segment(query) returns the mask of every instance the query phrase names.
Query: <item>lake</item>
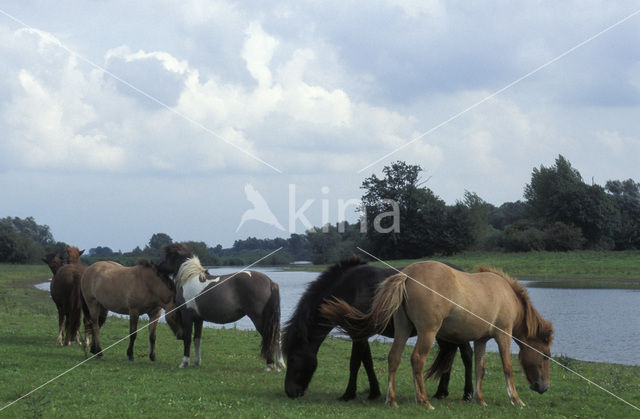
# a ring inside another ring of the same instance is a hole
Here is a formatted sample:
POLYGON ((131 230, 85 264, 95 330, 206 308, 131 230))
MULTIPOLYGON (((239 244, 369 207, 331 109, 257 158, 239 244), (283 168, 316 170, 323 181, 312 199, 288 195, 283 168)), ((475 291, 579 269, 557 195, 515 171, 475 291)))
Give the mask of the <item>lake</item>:
MULTIPOLYGON (((637 349, 640 337, 640 290, 598 289, 570 289, 528 288, 529 294, 535 306, 544 317, 553 322, 555 333, 552 355, 565 355, 579 360, 616 363, 630 365, 640 365, 640 353, 637 349)), ((286 271, 279 268, 260 267, 254 269, 265 273, 280 285, 282 324, 289 319, 308 283, 316 279, 319 274, 314 272, 286 271)), ((225 328, 254 329, 252 322, 246 317, 235 323, 225 325, 225 328)), ((238 268, 209 268, 212 274, 219 275, 235 272, 238 268)), ((491 340, 487 346, 487 350, 497 352, 497 346, 491 340)), ((39 284, 38 288, 49 291, 49 283, 39 284)), ((512 351, 517 352, 517 345, 512 342, 512 351)), ((221 327, 210 323, 208 327, 221 327)))

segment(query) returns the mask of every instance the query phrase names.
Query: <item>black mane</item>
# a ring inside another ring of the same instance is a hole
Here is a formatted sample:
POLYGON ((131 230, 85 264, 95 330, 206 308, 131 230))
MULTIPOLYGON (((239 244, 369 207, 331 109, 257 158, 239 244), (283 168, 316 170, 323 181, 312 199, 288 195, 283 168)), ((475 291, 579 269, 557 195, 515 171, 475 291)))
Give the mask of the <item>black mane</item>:
POLYGON ((364 265, 367 263, 356 255, 344 259, 328 268, 314 281, 309 284, 299 301, 294 313, 287 322, 285 327, 282 348, 284 354, 288 354, 292 348, 300 342, 307 343, 309 340, 310 323, 316 318, 319 305, 323 302, 326 297, 330 296, 338 280, 342 279, 343 272, 360 265, 364 265))

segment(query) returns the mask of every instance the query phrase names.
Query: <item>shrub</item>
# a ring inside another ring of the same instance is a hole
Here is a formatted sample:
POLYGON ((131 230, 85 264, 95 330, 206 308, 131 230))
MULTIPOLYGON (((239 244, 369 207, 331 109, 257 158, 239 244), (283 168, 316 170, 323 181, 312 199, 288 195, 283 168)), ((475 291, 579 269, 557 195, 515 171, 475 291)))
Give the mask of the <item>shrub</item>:
POLYGON ((561 222, 557 222, 545 228, 543 236, 544 246, 545 250, 552 251, 567 251, 581 249, 586 241, 579 227, 570 226, 561 222))

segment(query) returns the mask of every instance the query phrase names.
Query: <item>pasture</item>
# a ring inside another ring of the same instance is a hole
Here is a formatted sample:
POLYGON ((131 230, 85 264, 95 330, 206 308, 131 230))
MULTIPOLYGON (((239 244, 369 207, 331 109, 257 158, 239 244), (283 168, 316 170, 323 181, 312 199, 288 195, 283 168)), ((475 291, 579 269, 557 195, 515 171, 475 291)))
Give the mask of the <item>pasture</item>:
MULTIPOLYGON (((504 379, 498 355, 489 353, 483 387, 487 408, 460 401, 463 386, 462 365, 458 357, 454 365, 449 399, 445 401, 431 400, 437 411, 431 413, 414 404, 409 359, 409 350, 405 350, 397 377, 397 388, 400 406, 395 409, 384 406, 383 400, 367 401, 366 396, 366 378, 361 372, 357 400, 347 403, 335 401, 346 385, 350 342, 339 339, 327 339, 320 349, 318 369, 305 396, 295 400, 288 399, 283 390, 284 373, 264 372, 264 362, 257 357, 261 337, 253 331, 206 329, 203 334, 203 363, 201 367, 177 368, 182 358, 182 343, 174 338, 168 326, 158 326, 157 361, 153 363, 147 357, 147 344, 136 346, 136 362, 128 362, 126 355, 126 341, 106 351, 104 360, 89 360, 35 393, 0 412, 5 417, 83 417, 145 416, 216 417, 223 416, 246 417, 316 417, 339 416, 403 417, 421 414, 444 417, 631 417, 640 413, 555 364, 551 364, 551 387, 547 393, 540 395, 529 390, 519 365, 514 364, 516 385, 527 407, 515 408, 509 402, 504 387, 504 379)), ((0 357, 2 364, 0 371, 0 403, 2 407, 84 360, 86 355, 79 345, 56 347, 57 323, 56 309, 48 294, 31 287, 51 276, 46 266, 24 266, 0 265, 0 357)), ((640 367, 581 362, 561 356, 558 361, 634 404, 640 406, 640 367)), ((101 331, 103 349, 128 334, 128 321, 110 317, 101 331)), ((372 350, 375 366, 383 392, 386 388, 386 359, 390 345, 372 342, 372 350)), ((436 383, 429 380, 426 392, 430 395, 435 391, 436 383)), ((138 335, 146 340, 147 330, 138 335)))

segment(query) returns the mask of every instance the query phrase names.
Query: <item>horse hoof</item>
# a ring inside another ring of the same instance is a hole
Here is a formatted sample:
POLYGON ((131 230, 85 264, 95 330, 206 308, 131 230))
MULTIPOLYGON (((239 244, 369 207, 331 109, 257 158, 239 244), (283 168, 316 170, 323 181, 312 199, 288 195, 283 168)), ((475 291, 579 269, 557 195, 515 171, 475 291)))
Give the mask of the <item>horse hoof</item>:
POLYGON ((188 363, 185 363, 183 362, 179 364, 179 368, 186 368, 188 365, 188 363))
POLYGON ((368 398, 369 400, 373 400, 377 399, 381 396, 381 392, 379 391, 375 392, 370 392, 368 398))
POLYGON ((356 398, 356 394, 354 393, 345 393, 337 399, 340 401, 342 401, 346 402, 352 400, 356 398))
POLYGON ((155 354, 150 354, 149 357, 151 361, 156 361, 156 357, 155 354))

